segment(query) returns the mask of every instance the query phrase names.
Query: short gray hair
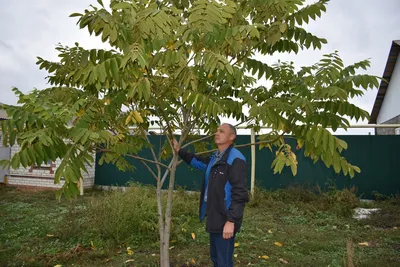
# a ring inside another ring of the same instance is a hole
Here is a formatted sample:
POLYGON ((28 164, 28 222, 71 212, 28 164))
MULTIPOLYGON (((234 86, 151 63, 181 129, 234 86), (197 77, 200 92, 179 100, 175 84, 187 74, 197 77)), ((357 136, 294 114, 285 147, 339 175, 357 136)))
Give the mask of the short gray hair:
POLYGON ((237 131, 235 127, 231 124, 227 123, 222 123, 225 125, 227 125, 235 136, 236 138, 237 134, 237 131))

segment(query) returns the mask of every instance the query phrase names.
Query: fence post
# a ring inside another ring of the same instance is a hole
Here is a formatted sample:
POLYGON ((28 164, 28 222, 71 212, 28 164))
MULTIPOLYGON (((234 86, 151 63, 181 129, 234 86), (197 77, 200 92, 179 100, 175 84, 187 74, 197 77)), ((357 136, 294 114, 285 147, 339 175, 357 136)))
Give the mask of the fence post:
POLYGON ((84 182, 82 177, 81 176, 79 180, 80 186, 79 190, 80 188, 80 195, 82 196, 84 193, 84 182))
POLYGON ((255 177, 256 157, 256 152, 255 150, 256 148, 254 144, 255 142, 255 132, 253 127, 251 130, 251 168, 251 195, 253 198, 254 194, 255 177))

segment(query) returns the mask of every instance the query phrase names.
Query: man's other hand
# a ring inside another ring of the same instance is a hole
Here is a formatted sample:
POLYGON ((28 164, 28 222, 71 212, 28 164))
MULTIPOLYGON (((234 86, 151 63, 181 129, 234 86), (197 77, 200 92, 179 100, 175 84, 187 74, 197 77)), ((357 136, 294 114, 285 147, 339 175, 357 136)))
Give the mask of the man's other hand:
POLYGON ((223 233, 223 238, 225 239, 229 239, 233 237, 234 231, 234 223, 229 221, 227 221, 224 226, 223 233))

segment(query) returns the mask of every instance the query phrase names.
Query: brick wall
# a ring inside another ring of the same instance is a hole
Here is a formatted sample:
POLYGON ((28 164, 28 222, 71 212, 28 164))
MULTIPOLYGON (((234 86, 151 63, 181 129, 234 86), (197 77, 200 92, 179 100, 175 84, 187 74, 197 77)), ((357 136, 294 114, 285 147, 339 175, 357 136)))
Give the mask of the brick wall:
POLYGON ((84 180, 84 188, 90 188, 94 186, 95 172, 95 165, 96 167, 95 160, 95 153, 92 154, 93 160, 93 162, 90 167, 89 165, 85 164, 86 169, 88 170, 88 174, 85 172, 82 173, 82 176, 84 180))
MULTIPOLYGON (((22 166, 17 169, 10 169, 9 173, 6 177, 6 182, 8 185, 23 186, 45 187, 48 188, 58 188, 62 187, 64 183, 63 179, 61 179, 60 184, 54 184, 54 174, 57 168, 61 163, 61 159, 57 159, 55 162, 51 162, 49 166, 23 168, 22 166)), ((82 174, 84 181, 84 188, 89 188, 93 187, 94 183, 95 171, 95 162, 93 162, 92 166, 85 165, 89 173, 88 174, 84 172, 82 174)), ((11 148, 11 157, 19 151, 19 147, 20 146, 16 145, 11 148)), ((95 155, 93 152, 93 159, 95 155)))
MULTIPOLYGON (((395 133, 395 128, 377 128, 376 130, 376 134, 379 135, 394 135, 395 133)), ((383 123, 384 124, 400 124, 400 115, 397 116, 383 123)))
POLYGON ((42 187, 47 188, 59 188, 63 186, 64 182, 65 181, 60 181, 60 184, 54 184, 54 179, 50 178, 39 177, 29 176, 18 176, 11 175, 7 176, 7 185, 22 186, 42 187))

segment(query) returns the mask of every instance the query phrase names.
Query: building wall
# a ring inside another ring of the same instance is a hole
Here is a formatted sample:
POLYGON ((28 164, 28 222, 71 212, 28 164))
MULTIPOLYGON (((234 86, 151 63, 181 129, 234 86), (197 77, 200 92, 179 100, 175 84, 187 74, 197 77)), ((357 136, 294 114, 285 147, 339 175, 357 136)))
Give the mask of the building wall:
MULTIPOLYGON (((47 166, 37 167, 32 167, 25 168, 21 166, 17 169, 13 169, 11 168, 8 175, 6 175, 6 182, 8 185, 23 186, 45 187, 48 188, 61 188, 65 182, 62 179, 59 184, 54 184, 54 174, 57 168, 61 163, 61 159, 57 159, 56 161, 47 166)), ((95 169, 95 162, 93 162, 92 166, 85 166, 90 174, 82 173, 84 181, 84 188, 89 188, 93 187, 94 183, 95 169)), ((19 151, 19 147, 20 146, 16 145, 11 148, 11 157, 19 151)))
POLYGON ((400 107, 399 103, 400 95, 400 56, 398 56, 396 64, 392 74, 391 79, 384 98, 377 120, 377 124, 387 123, 394 118, 400 115, 400 107))
MULTIPOLYGON (((394 135, 395 133, 395 128, 377 128, 376 130, 376 134, 379 135, 394 135)), ((397 116, 381 124, 400 124, 400 115, 397 116)))

